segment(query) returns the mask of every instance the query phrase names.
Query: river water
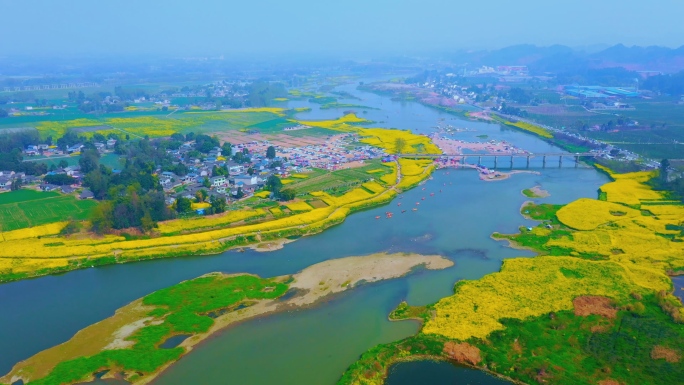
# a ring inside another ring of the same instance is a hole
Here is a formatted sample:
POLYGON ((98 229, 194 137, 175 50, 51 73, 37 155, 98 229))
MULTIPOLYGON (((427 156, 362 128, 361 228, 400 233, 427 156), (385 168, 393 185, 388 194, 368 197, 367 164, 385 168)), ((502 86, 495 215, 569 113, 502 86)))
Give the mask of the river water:
MULTIPOLYGON (((518 174, 504 181, 482 182, 473 170, 439 170, 425 185, 406 192, 388 205, 354 214, 343 223, 320 234, 303 238, 277 251, 266 253, 230 251, 219 255, 166 259, 94 268, 0 285, 0 372, 7 373, 13 364, 42 350, 66 341, 78 330, 113 314, 114 310, 137 298, 164 287, 213 271, 254 273, 264 276, 289 274, 328 259, 386 251, 440 254, 455 262, 455 266, 441 271, 420 270, 403 278, 362 286, 331 298, 318 306, 248 321, 210 338, 160 376, 156 383, 165 385, 194 383, 223 384, 229 379, 234 384, 334 384, 344 370, 362 353, 374 345, 410 336, 419 329, 414 321, 388 322, 387 315, 402 299, 417 305, 431 303, 451 294, 454 283, 461 279, 476 279, 499 269, 504 258, 533 256, 530 252, 511 249, 489 237, 492 232, 516 232, 518 227, 533 224, 521 217, 517 210, 526 199, 519 191, 539 184, 552 194, 539 202, 565 203, 581 197, 596 197, 598 187, 607 181, 606 177, 590 168, 575 168, 569 165, 564 168, 534 169, 541 174, 518 174), (400 214, 399 201, 407 208, 420 201, 419 211, 400 214), (395 212, 393 219, 385 219, 383 213, 389 210, 395 212)), ((560 150, 532 136, 491 124, 466 121, 414 102, 395 102, 386 97, 356 90, 354 83, 338 87, 363 99, 340 101, 379 108, 359 115, 376 122, 372 126, 407 128, 419 133, 431 133, 439 121, 475 131, 456 134, 456 138, 475 141, 477 135, 487 134, 490 139, 501 139, 533 152, 556 152, 560 150)), ((438 369, 444 376, 429 383, 479 383, 458 381, 471 375, 469 370, 445 364, 449 368, 438 369)), ((297 116, 302 119, 338 118, 341 110, 320 110, 317 105, 304 102, 290 102, 290 106, 309 106, 313 110, 297 116)), ((403 373, 421 371, 422 365, 404 367, 400 365, 392 371, 403 373)), ((391 384, 405 384, 392 375, 391 384)), ((480 382, 493 385, 500 382, 480 382)))

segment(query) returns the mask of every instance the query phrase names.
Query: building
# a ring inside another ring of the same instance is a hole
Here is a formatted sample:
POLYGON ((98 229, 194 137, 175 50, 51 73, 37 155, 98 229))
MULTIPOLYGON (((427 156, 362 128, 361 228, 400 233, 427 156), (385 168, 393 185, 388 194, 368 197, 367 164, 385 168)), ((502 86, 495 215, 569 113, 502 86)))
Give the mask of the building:
POLYGON ((211 186, 216 187, 227 185, 227 181, 225 177, 226 176, 218 176, 210 178, 210 182, 211 186))
POLYGON ((79 199, 93 199, 94 197, 94 193, 88 189, 83 189, 80 194, 79 197, 79 199))
POLYGON ((237 186, 240 182, 241 183, 246 186, 250 186, 255 185, 258 183, 258 177, 254 175, 239 175, 234 178, 234 182, 237 186))

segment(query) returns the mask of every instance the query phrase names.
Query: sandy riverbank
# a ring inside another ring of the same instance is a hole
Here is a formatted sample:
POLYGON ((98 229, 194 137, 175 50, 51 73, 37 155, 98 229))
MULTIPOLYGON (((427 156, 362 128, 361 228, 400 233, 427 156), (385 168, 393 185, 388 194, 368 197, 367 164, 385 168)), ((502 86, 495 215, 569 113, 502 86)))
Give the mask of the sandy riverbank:
POLYGON ((432 140, 445 154, 473 156, 477 156, 477 153, 492 155, 528 154, 527 151, 520 149, 505 141, 497 141, 493 140, 482 142, 469 142, 457 139, 446 138, 437 134, 431 137, 432 140), (465 149, 468 153, 463 153, 465 149))
MULTIPOLYGON (((313 265, 294 275, 275 278, 284 281, 292 278, 289 290, 295 290, 295 295, 285 300, 271 299, 252 301, 250 306, 221 315, 214 319, 214 324, 207 332, 196 334, 188 338, 179 345, 185 348, 185 355, 198 344, 220 330, 252 318, 289 309, 312 305, 323 298, 352 288, 363 282, 372 282, 399 277, 407 274, 417 267, 422 266, 429 269, 442 269, 452 266, 453 262, 443 257, 435 255, 401 254, 383 254, 355 257, 350 257, 326 261, 313 265)), ((126 338, 141 328, 149 325, 149 312, 155 308, 142 305, 142 299, 138 299, 117 310, 113 316, 83 329, 67 342, 41 352, 30 358, 17 364, 10 373, 0 379, 4 383, 12 383, 21 379, 27 382, 41 378, 49 374, 58 363, 84 356, 90 356, 107 349, 118 349, 131 347, 126 338)), ((147 384, 172 364, 172 362, 152 372, 135 378, 132 384, 147 384)))

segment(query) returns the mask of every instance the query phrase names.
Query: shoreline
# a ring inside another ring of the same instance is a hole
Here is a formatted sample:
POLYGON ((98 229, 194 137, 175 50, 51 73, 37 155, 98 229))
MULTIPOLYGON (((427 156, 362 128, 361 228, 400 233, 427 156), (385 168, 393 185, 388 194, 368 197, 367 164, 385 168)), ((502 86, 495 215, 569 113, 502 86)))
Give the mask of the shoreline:
MULTIPOLYGON (((215 318, 211 327, 206 332, 194 334, 177 346, 185 348, 179 359, 190 352, 201 343, 221 331, 245 321, 289 310, 316 306, 322 299, 337 295, 353 288, 378 281, 402 277, 421 267, 431 270, 445 269, 454 265, 452 261, 440 255, 424 255, 409 253, 378 253, 365 256, 340 258, 324 261, 308 267, 295 274, 275 277, 272 279, 282 282, 293 279, 286 293, 292 290, 297 294, 285 300, 280 298, 256 300, 249 306, 223 314, 215 318)), ((139 298, 116 310, 113 316, 91 325, 77 332, 69 341, 40 352, 29 358, 16 364, 3 380, 13 383, 21 378, 25 382, 45 377, 33 378, 26 376, 33 373, 36 365, 53 365, 47 368, 42 367, 46 377, 58 363, 83 356, 73 352, 81 348, 78 341, 87 341, 98 340, 100 347, 94 347, 89 343, 88 354, 100 352, 115 342, 125 343, 125 339, 144 326, 144 321, 153 307, 141 304, 143 299, 139 298), (68 356, 71 348, 72 356, 68 356)), ((150 383, 178 360, 174 360, 130 382, 137 385, 150 383)), ((208 273, 200 277, 215 275, 222 277, 233 276, 237 274, 208 273)), ((95 378, 93 373, 89 380, 95 378)), ((104 370, 113 368, 100 368, 104 370)))
MULTIPOLYGON (((126 263, 146 260, 190 256, 202 256, 215 255, 235 249, 249 248, 259 252, 264 252, 278 250, 286 244, 306 236, 315 235, 345 221, 348 216, 358 211, 375 208, 389 203, 400 190, 405 191, 416 186, 428 179, 434 167, 426 167, 420 175, 420 180, 415 184, 399 187, 403 179, 400 166, 397 161, 397 181, 385 190, 365 199, 344 204, 335 208, 322 219, 309 223, 265 230, 257 230, 227 237, 222 237, 193 244, 183 243, 155 246, 138 249, 150 254, 125 256, 120 249, 113 249, 113 254, 105 254, 94 257, 77 256, 62 258, 75 263, 69 263, 65 266, 37 269, 30 273, 13 273, 0 275, 0 284, 49 275, 65 273, 71 271, 99 266, 126 263), (258 247, 263 244, 274 244, 270 247, 258 247), (297 236, 297 239, 289 239, 288 236, 297 236), (271 240, 267 237, 275 235, 271 240)), ((14 260, 18 257, 0 257, 0 259, 14 260)), ((51 258, 33 258, 49 260, 51 258)))

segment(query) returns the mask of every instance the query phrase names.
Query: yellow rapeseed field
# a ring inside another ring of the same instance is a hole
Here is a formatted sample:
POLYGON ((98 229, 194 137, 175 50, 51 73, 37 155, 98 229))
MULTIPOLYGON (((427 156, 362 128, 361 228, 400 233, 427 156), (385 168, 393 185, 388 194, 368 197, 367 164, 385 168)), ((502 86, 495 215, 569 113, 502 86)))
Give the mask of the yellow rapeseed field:
POLYGON ((371 122, 365 119, 357 117, 354 113, 350 114, 347 114, 337 119, 333 120, 309 121, 299 121, 299 123, 305 125, 315 127, 319 127, 333 130, 349 132, 358 130, 357 128, 349 124, 352 123, 366 123, 371 122))
POLYGON ((9 241, 30 238, 35 238, 39 237, 59 234, 62 229, 66 226, 68 222, 56 222, 53 223, 15 230, 10 231, 0 232, 0 241, 9 241))
MULTIPOLYGON (((646 288, 640 286, 620 264, 608 261, 591 261, 569 257, 537 257, 505 260, 500 272, 488 275, 478 280, 461 282, 457 285, 454 295, 441 300, 435 305, 436 316, 426 323, 422 331, 429 334, 439 334, 453 339, 466 340, 472 337, 485 339, 492 331, 504 329, 499 320, 505 318, 524 319, 543 315, 554 311, 569 310, 573 308, 572 299, 582 295, 600 295, 616 299, 626 299, 631 292, 645 292, 646 288)), ((653 284, 662 290, 667 290, 670 286, 668 279, 663 273, 652 277, 657 280, 653 284)))
MULTIPOLYGON (((684 269, 684 242, 674 242, 660 234, 682 239, 681 232, 675 227, 684 220, 684 207, 667 205, 641 205, 645 212, 629 207, 631 202, 607 202, 590 199, 580 199, 561 208, 556 214, 560 222, 576 230, 566 235, 550 238, 544 246, 573 250, 570 257, 545 256, 528 259, 512 259, 504 261, 501 271, 475 281, 467 281, 457 284, 454 295, 441 300, 436 306, 436 317, 426 323, 422 331, 462 340, 473 337, 484 338, 493 331, 502 329, 501 318, 524 319, 543 315, 553 311, 572 310, 572 299, 581 295, 597 295, 622 300, 633 292, 644 293, 672 289, 672 284, 666 272, 684 269), (577 258, 580 253, 605 259, 597 261, 577 258)), ((644 183, 654 174, 650 173, 615 174, 610 172, 615 181, 629 181, 633 187, 631 197, 637 200, 649 199, 654 193, 644 183)), ((541 226, 532 229, 532 233, 541 237, 551 235, 551 230, 541 226)))
POLYGON ((380 193, 385 190, 385 187, 376 182, 369 182, 362 184, 363 185, 361 186, 367 189, 374 193, 380 193))
POLYGON ((294 202, 290 202, 285 205, 289 209, 294 212, 301 212, 310 211, 313 209, 307 202, 301 201, 298 201, 294 202))
POLYGON ((265 216, 266 212, 262 209, 257 209, 253 210, 245 210, 229 211, 224 213, 211 216, 206 216, 188 219, 177 219, 158 223, 158 229, 161 234, 171 234, 186 231, 190 231, 199 229, 226 226, 232 223, 238 222, 249 219, 265 216))
POLYGON ((592 230, 601 225, 625 218, 633 218, 641 215, 639 211, 616 203, 608 202, 585 198, 581 198, 563 207, 557 212, 557 216, 560 221, 567 226, 579 230, 592 230))

